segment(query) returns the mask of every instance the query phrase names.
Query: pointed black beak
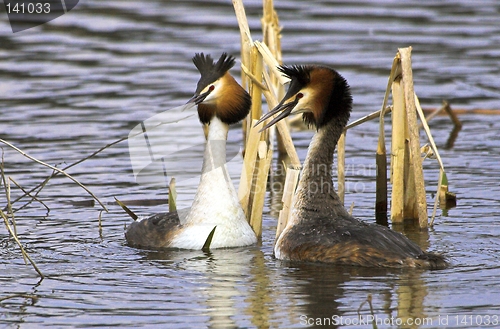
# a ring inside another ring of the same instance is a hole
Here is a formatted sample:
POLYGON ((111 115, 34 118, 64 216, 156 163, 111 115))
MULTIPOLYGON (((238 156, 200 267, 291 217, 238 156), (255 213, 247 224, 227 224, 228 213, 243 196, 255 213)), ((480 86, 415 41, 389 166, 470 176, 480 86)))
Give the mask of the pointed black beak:
POLYGON ((259 121, 254 125, 256 126, 269 118, 274 115, 277 115, 258 132, 260 132, 268 128, 290 115, 292 111, 299 101, 300 97, 296 96, 294 100, 284 104, 284 100, 289 99, 285 96, 283 100, 272 110, 267 113, 259 119, 259 121))
POLYGON ((197 105, 203 102, 205 99, 212 91, 210 88, 209 90, 204 93, 200 94, 198 94, 196 93, 191 99, 190 98, 186 104, 193 103, 196 105, 197 105))

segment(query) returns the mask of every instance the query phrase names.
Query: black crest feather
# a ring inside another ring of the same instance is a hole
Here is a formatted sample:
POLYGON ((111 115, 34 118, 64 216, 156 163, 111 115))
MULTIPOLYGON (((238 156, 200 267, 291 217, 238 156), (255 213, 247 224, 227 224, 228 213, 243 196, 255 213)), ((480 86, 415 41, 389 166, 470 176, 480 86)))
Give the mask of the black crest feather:
POLYGON ((312 68, 312 67, 308 66, 298 65, 287 66, 283 65, 279 67, 278 66, 278 70, 283 73, 283 75, 294 81, 294 80, 301 85, 304 86, 308 84, 310 80, 310 72, 312 68))
POLYGON ((196 53, 192 59, 194 64, 200 72, 201 77, 198 83, 196 92, 198 93, 210 84, 221 78, 228 70, 234 66, 235 62, 234 57, 227 54, 228 53, 223 53, 216 64, 210 54, 206 55, 203 53, 196 53))

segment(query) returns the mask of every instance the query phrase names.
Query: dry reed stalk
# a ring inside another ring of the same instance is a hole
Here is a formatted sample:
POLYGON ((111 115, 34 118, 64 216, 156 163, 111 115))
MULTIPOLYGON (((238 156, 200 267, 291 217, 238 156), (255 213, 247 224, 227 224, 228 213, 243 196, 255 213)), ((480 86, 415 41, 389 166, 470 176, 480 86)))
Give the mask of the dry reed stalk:
POLYGON ((344 130, 338 142, 337 149, 337 172, 338 190, 338 194, 343 205, 344 204, 345 192, 345 146, 346 134, 347 130, 344 130))
POLYGON ((241 0, 233 0, 233 4, 239 27, 241 42, 242 82, 243 87, 250 91, 252 102, 251 114, 243 124, 243 130, 245 145, 245 151, 243 167, 238 192, 239 199, 246 216, 257 236, 260 237, 262 224, 262 211, 264 194, 260 190, 264 190, 267 182, 267 173, 263 174, 259 171, 265 167, 266 161, 265 156, 261 157, 257 157, 259 148, 265 137, 259 131, 261 127, 253 127, 262 114, 262 107, 261 96, 264 89, 268 89, 262 83, 262 77, 263 65, 261 53, 255 48, 251 35, 244 7, 241 0), (254 174, 256 167, 258 171, 256 175, 254 174), (262 180, 262 176, 266 177, 262 180))
POLYGON ((281 63, 281 28, 279 22, 278 16, 274 8, 273 0, 263 0, 263 16, 261 20, 263 33, 263 39, 264 43, 268 46, 275 58, 281 63))
MULTIPOLYGON (((446 204, 448 198, 454 199, 456 203, 456 196, 452 193, 448 191, 448 183, 446 174, 443 162, 440 156, 439 152, 432 135, 423 111, 420 104, 419 99, 415 93, 415 103, 418 114, 423 128, 426 133, 428 139, 432 150, 440 167, 440 176, 436 195, 436 199, 435 203, 436 205, 438 199, 442 204, 446 204), (442 182, 445 181, 445 183, 442 182)), ((434 219, 435 211, 433 211, 433 215, 431 220, 433 225, 434 219)), ((456 128, 460 129, 460 127, 456 126, 456 128)), ((447 104, 446 102, 445 107, 445 109, 447 104)))
MULTIPOLYGON (((247 68, 252 69, 252 55, 253 41, 251 35, 249 26, 242 0, 232 0, 233 5, 239 28, 240 34, 241 52, 240 50, 241 61, 241 65, 247 68)), ((247 116, 242 125, 243 139, 246 142, 248 136, 247 136, 250 124, 251 124, 251 116, 247 116)), ((242 68, 241 77, 241 84, 243 88, 251 93, 250 82, 248 78, 243 69, 242 68)))
POLYGON ((251 214, 251 205, 250 201, 253 179, 253 174, 256 166, 257 158, 257 154, 262 132, 259 132, 262 127, 262 123, 255 127, 257 120, 253 120, 249 131, 246 143, 243 165, 238 192, 238 197, 247 218, 250 222, 251 214))
POLYGON ((376 222, 383 225, 387 224, 387 208, 388 203, 387 198, 387 155, 385 143, 385 134, 384 127, 385 123, 384 116, 389 111, 387 105, 388 99, 392 84, 396 77, 400 72, 398 71, 399 65, 399 59, 397 55, 393 60, 393 61, 385 93, 381 110, 379 112, 379 135, 376 154, 376 197, 375 212, 376 222))
POLYGON ((427 204, 425 192, 425 185, 422 164, 422 159, 420 155, 420 148, 419 133, 415 108, 415 96, 413 84, 411 61, 411 53, 412 47, 405 48, 399 48, 398 51, 401 56, 401 63, 403 76, 402 79, 403 83, 409 132, 410 140, 410 153, 411 161, 413 164, 412 168, 414 172, 415 188, 419 224, 421 229, 427 228, 428 222, 427 204))
MULTIPOLYGON (((278 85, 283 85, 289 82, 289 79, 284 76, 278 69, 280 63, 273 54, 267 45, 258 41, 253 42, 261 54, 265 64, 266 64, 270 72, 278 81, 278 85)), ((270 82, 268 85, 275 85, 270 82)))
MULTIPOLYGON (((453 108, 452 111, 453 115, 454 115, 458 118, 459 115, 473 114, 490 115, 500 115, 500 109, 496 109, 474 108, 470 109, 460 108, 453 108)), ((437 110, 438 109, 432 108, 425 108, 422 110, 426 113, 431 113, 437 110)), ((442 112, 438 114, 441 115, 450 115, 447 113, 442 113, 442 112)))
POLYGON ((432 150, 436 158, 441 169, 444 171, 444 166, 438 150, 437 145, 436 145, 425 117, 418 98, 415 93, 414 97, 416 110, 417 114, 418 113, 422 126, 423 127, 429 141, 432 150))
MULTIPOLYGON (((429 225, 431 227, 435 226, 434 225, 435 217, 437 211, 437 207, 439 198, 436 196, 433 208, 431 219, 429 225)), ((441 191, 442 182, 443 178, 444 171, 440 168, 437 190, 438 192, 441 191)))
MULTIPOLYGON (((248 121, 250 132, 247 142, 247 148, 250 144, 252 149, 245 152, 244 165, 244 170, 240 184, 240 199, 247 218, 257 237, 261 238, 262 228, 262 210, 264 201, 269 165, 266 165, 268 161, 266 155, 268 151, 262 151, 263 148, 267 150, 266 134, 256 132, 253 127, 258 120, 262 115, 262 83, 263 61, 260 53, 254 45, 251 49, 251 66, 250 92, 252 100, 251 117, 248 121), (260 172, 263 170, 268 170, 265 172, 260 172), (246 175, 246 179, 242 178, 246 175), (244 183, 248 184, 245 187, 244 183)), ((272 146, 270 153, 272 157, 272 146)))
POLYGON ((410 137, 409 134, 409 125, 405 123, 404 136, 405 140, 404 175, 404 206, 403 208, 404 212, 403 214, 404 218, 419 218, 418 209, 415 194, 416 189, 415 184, 415 177, 413 168, 413 160, 410 155, 409 142, 410 137))
MULTIPOLYGON (((275 125, 283 143, 283 147, 290 159, 291 165, 296 167, 300 167, 301 163, 296 151, 287 125, 286 120, 281 120, 275 125)), ((269 49, 266 45, 256 41, 255 45, 261 54, 265 63, 272 74, 277 77, 279 84, 282 89, 282 85, 289 82, 289 79, 285 78, 277 69, 278 64, 277 60, 273 57, 269 49)), ((265 97, 269 108, 273 108, 278 105, 278 98, 276 94, 271 93, 269 89, 267 91, 263 91, 265 97)), ((271 86, 272 82, 269 75, 264 74, 266 86, 271 86)), ((279 90, 280 86, 276 89, 279 90)))
POLYGON ((168 188, 168 200, 169 212, 173 212, 177 211, 176 202, 177 195, 176 188, 176 182, 174 176, 170 181, 168 188))
MULTIPOLYGON (((248 68, 252 67, 251 66, 251 48, 253 47, 253 43, 245 11, 242 0, 232 0, 233 5, 239 28, 240 33, 241 49, 241 63, 248 68)), ((241 80, 243 88, 248 89, 248 85, 247 80, 244 73, 242 71, 241 80)))
POLYGON ((403 222, 404 216, 404 194, 405 190, 404 186, 405 170, 405 128, 407 124, 406 119, 406 114, 404 92, 403 88, 401 85, 401 77, 399 76, 393 81, 392 88, 393 107, 392 114, 392 131, 391 154, 391 181, 392 185, 391 202, 391 221, 394 223, 399 223, 403 222))
MULTIPOLYGON (((274 128, 278 131, 279 136, 278 141, 280 141, 279 148, 285 151, 290 162, 285 179, 284 191, 282 199, 283 207, 279 215, 276 235, 276 239, 278 238, 282 231, 286 226, 290 215, 290 210, 292 206, 294 192, 298 181, 301 165, 301 163, 292 140, 286 120, 281 120, 275 124, 271 129, 271 134, 274 128)), ((271 57, 264 44, 260 44, 256 43, 257 47, 262 51, 264 61, 269 65, 269 63, 275 64, 276 60, 271 57)), ((276 95, 268 91, 264 91, 264 95, 268 104, 269 108, 274 108, 278 103, 276 95)), ((283 86, 280 81, 287 82, 289 81, 280 75, 278 76, 282 78, 277 78, 277 80, 280 84, 277 90, 284 90, 283 86)), ((271 85, 271 79, 268 75, 264 74, 266 85, 271 85)), ((275 73, 271 68, 275 66, 269 66, 271 72, 275 73)))
MULTIPOLYGON (((10 215, 10 221, 12 224, 12 231, 11 233, 14 238, 17 238, 17 225, 11 203, 11 194, 10 181, 10 177, 6 178, 5 175, 3 168, 3 157, 2 155, 1 173, 6 195, 7 209, 7 219, 8 219, 10 215)), ((27 259, 26 254, 22 248, 22 255, 25 263, 26 265, 28 261, 27 259)), ((6 225, 9 225, 7 221, 6 225)))
POLYGON ((300 168, 295 168, 290 166, 286 170, 286 174, 283 195, 282 197, 283 207, 280 211, 276 231, 275 239, 275 243, 278 238, 286 226, 288 222, 289 218, 291 214, 291 209, 298 180, 300 172, 300 168))
POLYGON ((259 52, 254 45, 251 49, 251 62, 252 66, 251 69, 252 75, 256 80, 251 79, 250 87, 252 103, 251 110, 251 119, 247 121, 251 124, 253 120, 258 120, 262 115, 262 90, 259 85, 262 85, 262 78, 263 64, 262 57, 259 52), (257 83, 254 83, 255 80, 257 83))
POLYGON ((262 234, 262 214, 264 203, 266 188, 266 183, 268 178, 269 170, 271 163, 273 152, 272 148, 268 148, 266 141, 260 141, 257 154, 258 156, 257 172, 255 176, 255 185, 253 194, 250 220, 250 224, 259 239, 262 234))
MULTIPOLYGON (((265 45, 269 48, 269 51, 273 58, 280 64, 282 63, 281 40, 281 28, 279 22, 278 16, 274 8, 273 0, 264 0, 263 5, 263 17, 261 20, 263 35, 263 41, 265 45)), ((273 79, 272 82, 273 86, 278 87, 278 80, 280 75, 273 75, 273 79)), ((278 95, 279 97, 283 95, 278 95)))
POLYGON ((267 91, 269 90, 268 86, 265 85, 255 76, 253 74, 245 65, 241 64, 241 68, 244 74, 250 79, 252 83, 256 84, 262 91, 267 91))

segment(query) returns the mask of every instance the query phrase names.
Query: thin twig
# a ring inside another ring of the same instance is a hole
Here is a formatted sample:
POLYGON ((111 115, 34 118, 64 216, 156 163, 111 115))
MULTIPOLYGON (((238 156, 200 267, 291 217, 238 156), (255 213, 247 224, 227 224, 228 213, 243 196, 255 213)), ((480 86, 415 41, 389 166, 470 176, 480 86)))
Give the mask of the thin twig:
MULTIPOLYGON (((106 149, 110 147, 126 140, 133 137, 137 136, 143 133, 142 131, 133 135, 121 138, 117 140, 102 147, 88 156, 73 163, 63 168, 62 171, 65 171, 89 159, 94 157, 106 149)), ((37 195, 50 179, 56 176, 61 172, 55 170, 53 174, 48 177, 44 181, 33 188, 29 192, 31 193, 38 188, 41 189, 35 194, 37 195)), ((177 120, 162 122, 159 123, 155 126, 151 127, 152 129, 156 128, 161 125, 175 123, 193 116, 193 113, 177 120)), ((27 194, 21 196, 12 202, 13 204, 23 198, 27 194)), ((107 211, 105 207, 103 208, 107 211)))
POLYGON ((35 162, 56 171, 62 174, 70 179, 82 188, 88 193, 107 211, 108 211, 107 207, 86 187, 76 179, 62 170, 46 163, 31 156, 26 153, 12 144, 0 138, 0 142, 10 147, 21 154, 22 155, 35 162))
MULTIPOLYGON (((91 158, 92 158, 106 149, 114 145, 124 141, 132 137, 142 134, 142 131, 130 136, 124 137, 120 139, 108 144, 94 152, 88 156, 77 161, 61 169, 44 164, 44 165, 49 166, 55 171, 42 182, 27 192, 23 195, 12 201, 12 205, 17 202, 37 189, 40 190, 34 195, 37 195, 50 179, 56 176, 61 173, 73 180, 65 171, 91 158)), ((164 122, 161 122, 150 128, 155 128, 161 125, 175 123, 193 116, 193 113, 177 120, 164 122)), ((31 159, 32 158, 11 144, 1 139, 0 138, 0 142, 4 143, 9 146, 13 148, 17 151, 31 159)), ((106 207, 92 194, 90 193, 101 205, 106 211, 108 211, 106 207)), ((33 161, 38 162, 38 159, 33 161)))
MULTIPOLYGON (((18 183, 11 177, 9 177, 9 180, 13 182, 21 191, 27 195, 32 198, 26 205, 31 203, 34 200, 38 202, 47 209, 48 212, 50 212, 50 208, 42 201, 36 196, 32 195, 27 191, 18 183)), ((22 208, 17 209, 18 210, 22 208)))
POLYGON ((16 294, 3 297, 0 298, 0 302, 1 302, 8 299, 17 298, 23 298, 30 299, 33 301, 39 300, 37 295, 28 294, 24 294, 20 293, 21 294, 16 294))
POLYGON ((24 249, 24 248, 18 238, 14 233, 8 222, 8 218, 6 214, 1 210, 0 211, 0 215, 3 219, 6 227, 11 235, 18 245, 24 257, 29 260, 29 261, 35 270, 40 276, 43 280, 44 276, 42 273, 38 268, 35 263, 30 257, 24 249))

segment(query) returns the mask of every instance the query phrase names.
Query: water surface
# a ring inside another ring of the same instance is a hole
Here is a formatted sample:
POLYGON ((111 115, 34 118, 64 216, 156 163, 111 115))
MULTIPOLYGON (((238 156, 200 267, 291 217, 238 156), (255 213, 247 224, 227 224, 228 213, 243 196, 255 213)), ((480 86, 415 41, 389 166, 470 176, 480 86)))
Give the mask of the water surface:
MULTIPOLYGON (((309 324, 325 324, 325 317, 352 328, 359 308, 364 319, 371 315, 366 299, 371 294, 374 315, 384 322, 378 327, 444 327, 448 326, 475 327, 487 321, 499 327, 500 283, 499 253, 500 173, 500 123, 497 117, 469 113, 460 117, 464 125, 452 147, 448 139, 453 126, 447 117, 436 117, 430 124, 450 179, 450 190, 458 195, 457 207, 446 211, 438 210, 435 227, 424 233, 407 233, 425 249, 445 253, 453 266, 443 271, 379 270, 306 264, 294 265, 274 260, 272 254, 278 197, 269 192, 264 211, 264 229, 262 245, 232 250, 151 252, 126 247, 123 227, 131 221, 114 202, 114 197, 124 200, 154 200, 147 206, 131 206, 134 211, 145 214, 166 210, 164 185, 146 186, 135 182, 126 142, 119 143, 68 171, 89 187, 111 210, 102 214, 102 232, 98 225, 100 209, 84 191, 66 178, 54 177, 38 196, 51 210, 35 201, 16 214, 19 238, 46 277, 41 283, 31 266, 26 266, 15 243, 9 240, 4 225, 0 230, 0 298, 20 294, 24 295, 0 301, 0 323, 7 328, 66 327, 299 328, 309 324), (423 325, 401 325, 390 318, 403 322, 423 325)), ((239 31, 230 1, 81 1, 69 14, 39 27, 12 35, 4 9, 0 13, 0 108, 2 126, 1 137, 49 164, 64 167, 123 137, 142 120, 184 103, 193 93, 199 76, 190 59, 195 52, 239 54, 239 31)), ((413 68, 416 90, 424 107, 438 107, 445 98, 456 108, 499 109, 500 4, 488 0, 479 2, 461 1, 345 1, 279 1, 275 4, 283 29, 283 57, 286 64, 317 63, 334 66, 350 83, 354 97, 353 120, 380 108, 392 60, 398 47, 413 46, 413 68)), ((375 159, 378 122, 370 122, 347 133, 347 205, 355 202, 354 215, 364 220, 373 222, 375 159)), ((5 172, 25 188, 34 187, 52 172, 4 146, 5 172)), ((200 149, 195 147, 177 160, 187 178, 179 192, 179 202, 188 205, 196 188, 200 149)), ((179 138, 170 141, 173 151, 192 136, 201 136, 201 129, 194 115, 177 131, 179 138)), ((260 39, 261 1, 244 2, 254 38, 260 39)), ((437 163, 426 159, 425 166, 429 205, 436 187, 437 163)), ((294 132, 293 137, 303 160, 312 132, 294 132)), ((241 143, 240 128, 231 129, 229 146, 236 151, 241 143)), ((229 166, 237 173, 237 160, 229 166)), ((13 187, 13 198, 22 193, 13 187)), ((3 187, 0 198, 5 205, 3 187)))

